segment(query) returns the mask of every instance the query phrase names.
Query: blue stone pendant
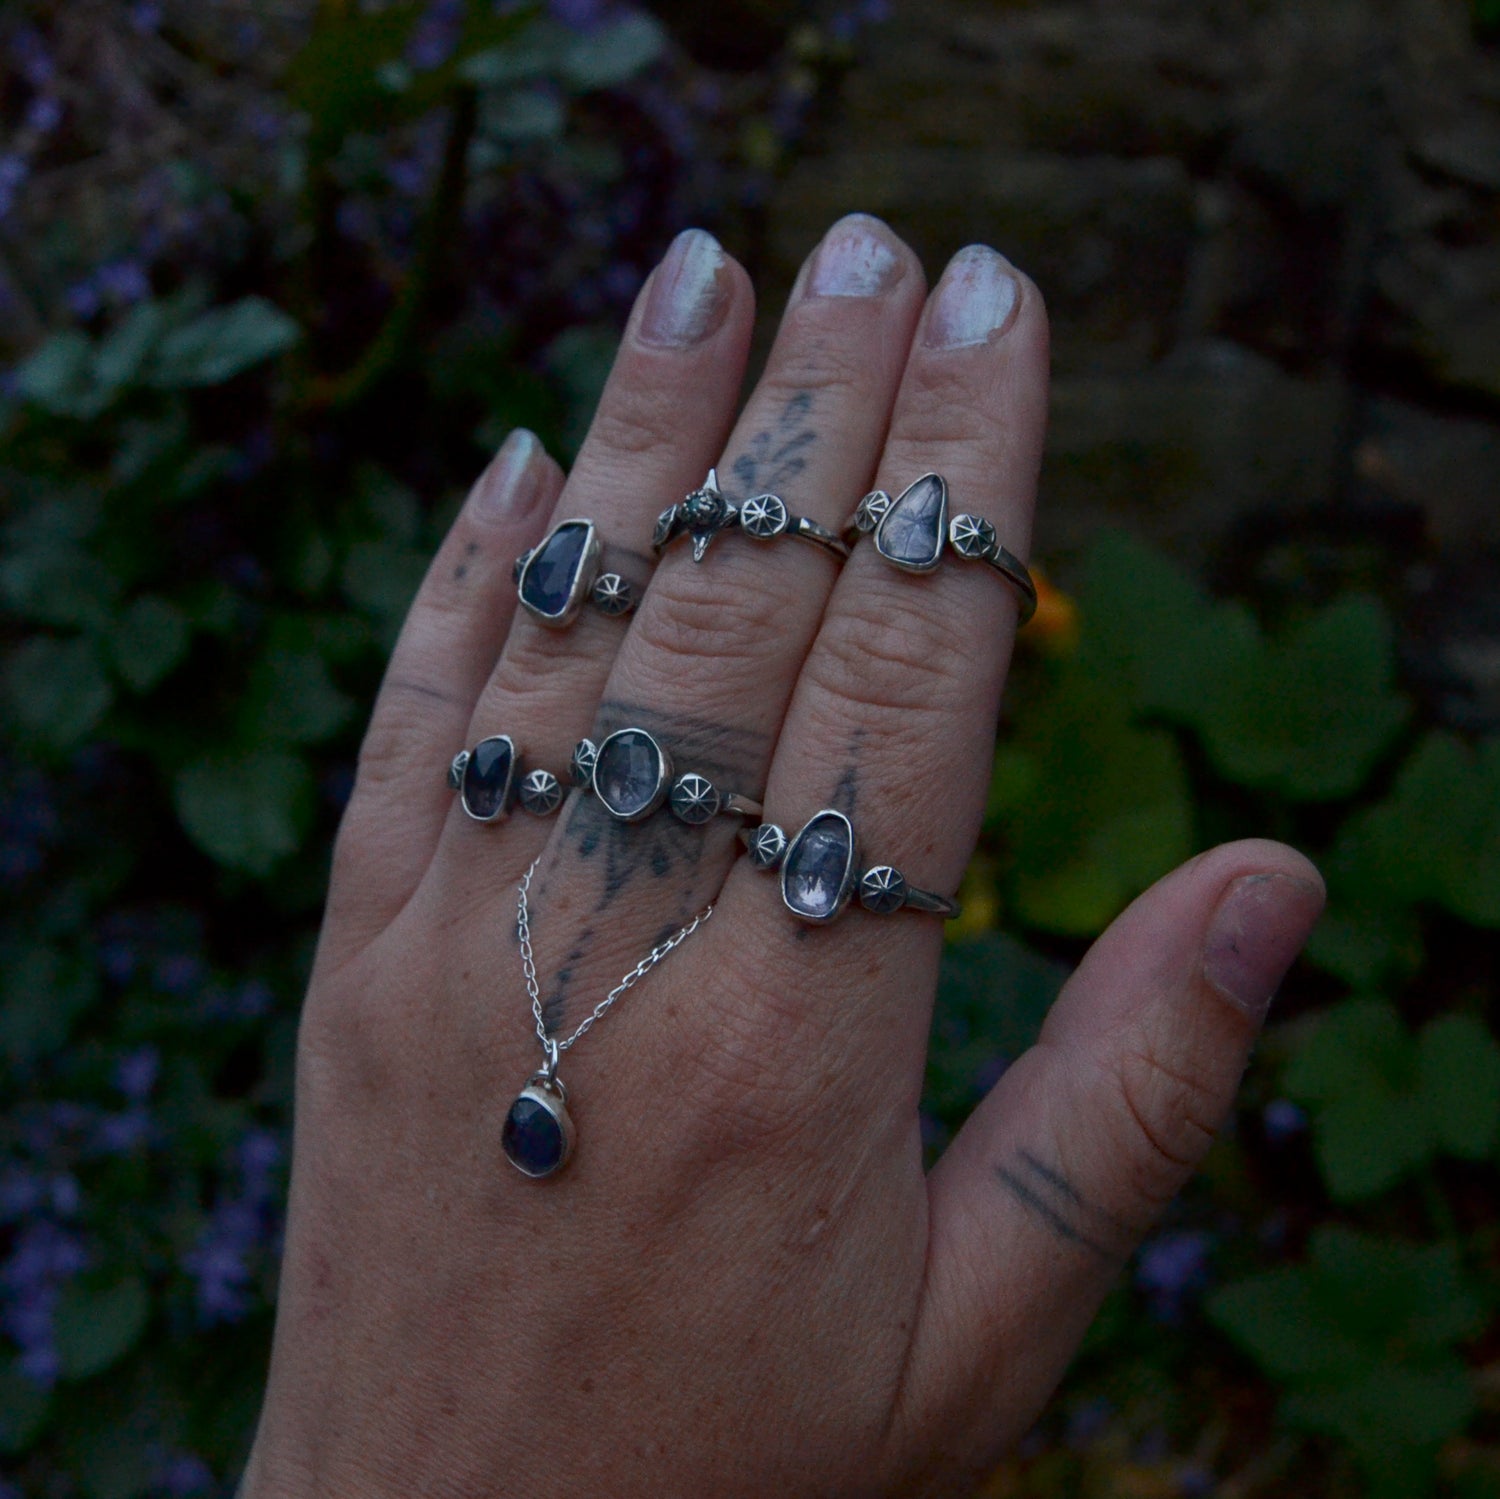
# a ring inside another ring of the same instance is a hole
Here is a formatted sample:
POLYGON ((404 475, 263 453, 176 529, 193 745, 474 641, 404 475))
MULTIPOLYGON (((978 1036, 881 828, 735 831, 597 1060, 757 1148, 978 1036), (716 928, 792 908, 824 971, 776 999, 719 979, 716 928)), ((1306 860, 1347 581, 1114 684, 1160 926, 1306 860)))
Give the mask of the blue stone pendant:
POLYGON ((879 555, 902 569, 919 573, 931 572, 939 565, 947 532, 948 499, 946 481, 938 474, 927 474, 917 479, 892 502, 873 533, 879 555))
POLYGON ((537 1074, 522 1091, 509 1110, 502 1131, 501 1141, 504 1152, 511 1164, 528 1177, 541 1178, 554 1174, 566 1164, 572 1152, 575 1136, 561 1084, 554 1080, 549 1083, 543 1074, 537 1074))
POLYGON ((539 546, 522 557, 517 578, 519 599, 523 607, 543 624, 557 629, 571 622, 587 600, 598 572, 602 550, 593 522, 577 518, 557 524, 539 546))
POLYGON ((794 916, 819 925, 833 920, 844 908, 854 890, 857 853, 852 825, 847 817, 836 811, 824 810, 809 820, 786 848, 780 871, 781 891, 784 903, 794 916))

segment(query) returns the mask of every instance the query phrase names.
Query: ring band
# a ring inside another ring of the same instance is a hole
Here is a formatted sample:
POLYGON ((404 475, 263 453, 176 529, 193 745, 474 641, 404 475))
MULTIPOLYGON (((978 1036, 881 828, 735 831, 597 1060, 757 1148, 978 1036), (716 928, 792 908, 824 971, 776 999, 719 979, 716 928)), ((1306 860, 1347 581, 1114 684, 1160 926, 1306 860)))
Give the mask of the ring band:
POLYGON ((878 553, 891 564, 910 573, 928 573, 938 568, 945 542, 959 558, 986 563, 1017 591, 1020 603, 1020 625, 1028 622, 1037 609, 1037 591, 1026 565, 998 541, 994 526, 981 516, 961 514, 948 518, 947 482, 934 472, 919 477, 894 499, 883 489, 865 495, 845 530, 845 539, 851 543, 863 535, 872 533, 878 553))
POLYGON ((640 600, 638 588, 616 572, 599 572, 602 549, 595 523, 585 519, 573 519, 558 523, 539 544, 518 556, 512 570, 521 606, 548 628, 564 628, 570 625, 586 602, 608 615, 617 616, 631 612, 640 600))
POLYGON ((450 763, 447 775, 449 787, 459 794, 465 814, 477 821, 490 824, 504 819, 518 799, 524 810, 535 816, 548 816, 560 807, 564 791, 556 776, 543 769, 534 769, 520 775, 520 754, 509 735, 495 735, 479 741, 472 750, 461 750, 450 763))
POLYGON ((652 545, 658 556, 679 536, 691 536, 694 562, 701 562, 710 543, 719 532, 737 528, 755 540, 770 541, 785 535, 811 542, 843 561, 850 555, 849 543, 809 518, 792 515, 784 500, 772 493, 753 495, 736 507, 719 489, 716 469, 710 470, 704 485, 662 512, 657 520, 652 545))
POLYGON ((769 822, 740 832, 755 867, 767 872, 779 871, 782 900, 791 914, 809 923, 824 924, 838 918, 856 892, 863 908, 881 916, 904 908, 952 919, 960 913, 958 901, 909 884, 900 871, 891 865, 874 865, 860 872, 858 843, 850 819, 832 808, 817 811, 790 840, 782 827, 769 822))
POLYGON ((649 731, 631 726, 611 734, 596 746, 591 739, 582 739, 574 750, 570 766, 574 783, 596 796, 607 815, 624 822, 642 821, 667 803, 675 816, 689 825, 700 825, 721 814, 760 818, 763 808, 757 800, 719 789, 708 777, 694 771, 676 774, 671 755, 649 731))

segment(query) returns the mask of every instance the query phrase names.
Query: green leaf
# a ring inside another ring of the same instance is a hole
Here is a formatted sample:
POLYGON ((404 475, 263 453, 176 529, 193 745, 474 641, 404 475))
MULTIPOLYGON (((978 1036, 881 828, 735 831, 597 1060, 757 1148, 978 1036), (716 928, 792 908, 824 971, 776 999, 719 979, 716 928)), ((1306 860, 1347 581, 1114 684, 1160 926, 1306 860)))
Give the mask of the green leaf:
POLYGON ((304 761, 294 754, 265 748, 238 755, 212 755, 188 766, 179 773, 174 784, 174 800, 181 823, 194 842, 217 863, 256 875, 267 875, 277 862, 297 851, 311 823, 314 800, 313 778, 304 761))
POLYGON ((1075 673, 1028 712, 1007 752, 1007 773, 993 790, 991 806, 1007 852, 1007 896, 1018 917, 1037 929, 1069 935, 1090 935, 1102 929, 1132 897, 1187 856, 1192 846, 1192 809, 1184 767, 1174 740, 1164 731, 1136 726, 1114 695, 1075 673))
POLYGON ((1500 1048, 1483 1024, 1471 1015, 1453 1014, 1434 1021, 1422 1031, 1418 1044, 1419 1091, 1431 1126, 1443 1150, 1472 1161, 1487 1157, 1494 1145, 1500 1122, 1500 1048))
POLYGON ((117 619, 110 633, 109 642, 115 668, 128 685, 139 692, 148 691, 166 677, 185 657, 190 643, 191 631, 187 617, 174 603, 155 595, 145 595, 135 600, 117 619))
POLYGON ((113 391, 138 383, 142 377, 148 360, 162 337, 167 321, 165 310, 160 302, 150 299, 135 306, 100 342, 93 361, 93 376, 101 387, 113 391))
POLYGON ((1378 910, 1349 903, 1335 895, 1309 938, 1305 951, 1309 960, 1356 990, 1369 990, 1400 983, 1420 969, 1423 955, 1422 929, 1414 911, 1394 908, 1378 910))
POLYGON ((97 559, 72 546, 56 546, 22 550, 0 561, 0 592, 11 609, 25 619, 57 627, 101 628, 108 622, 111 605, 120 588, 119 579, 97 559))
POLYGON ((39 636, 21 644, 10 655, 4 664, 3 687, 14 721, 26 734, 53 750, 71 750, 96 728, 113 703, 113 692, 99 659, 97 647, 90 640, 39 636))
POLYGON ((88 1378, 114 1365, 138 1343, 149 1320, 150 1298, 144 1282, 134 1276, 104 1289, 91 1289, 79 1283, 66 1288, 59 1299, 55 1321, 55 1337, 63 1377, 75 1380, 88 1378))
POLYGON ((1322 609, 1269 642, 1257 645, 1209 681, 1192 719, 1215 766, 1231 781, 1282 795, 1290 800, 1325 800, 1351 795, 1361 787, 1408 717, 1409 703, 1393 689, 1394 651, 1390 621, 1374 599, 1354 596, 1322 609))
POLYGON ((1301 1424, 1342 1437, 1366 1467, 1382 1464, 1406 1448, 1435 1446, 1464 1429, 1473 1415, 1476 1403, 1472 1378, 1460 1361, 1451 1358, 1426 1368, 1380 1362, 1350 1382, 1303 1395, 1292 1411, 1301 1424))
POLYGON ((88 957, 38 942, 6 951, 0 967, 0 1053, 11 1066, 25 1071, 63 1050, 77 1022, 97 1000, 99 992, 97 972, 88 957))
POLYGON ((15 375, 16 389, 23 398, 55 415, 85 419, 100 415, 113 393, 99 388, 93 379, 94 346, 86 335, 76 330, 68 330, 52 336, 16 368, 15 375))
POLYGON ((1284 1382, 1336 1376, 1361 1368, 1366 1353, 1360 1342, 1339 1328, 1317 1299, 1314 1282, 1302 1267, 1283 1267, 1260 1273, 1222 1288, 1206 1299, 1205 1306, 1209 1318, 1275 1379, 1284 1382))
POLYGON ((363 542, 351 547, 341 572, 342 587, 350 601, 373 617, 382 625, 387 645, 393 642, 428 565, 427 555, 412 548, 385 542, 363 542))
POLYGON ((36 1442, 45 1429, 52 1407, 51 1391, 25 1375, 13 1364, 0 1365, 0 1455, 17 1455, 25 1452, 36 1442))
POLYGON ((1332 1007, 1319 1016, 1315 1028, 1294 1054, 1283 1075, 1282 1086, 1291 1097, 1303 1103, 1320 1104, 1381 1083, 1391 1089, 1407 1086, 1414 1077, 1416 1055, 1412 1040, 1395 1009, 1384 1000, 1355 998, 1332 1007))
POLYGON ((312 650, 272 648, 260 658, 252 672, 241 709, 242 737, 301 744, 320 743, 332 737, 348 722, 354 710, 354 701, 334 685, 323 657, 312 650))
POLYGON ((1353 1090, 1328 1103, 1316 1113, 1313 1132, 1315 1156, 1330 1193, 1337 1202, 1362 1201, 1385 1191, 1430 1159, 1435 1145, 1426 1116, 1414 1098, 1397 1093, 1376 1083, 1364 1090, 1353 1090))
POLYGON ((589 32, 573 37, 563 53, 561 63, 564 80, 574 88, 583 91, 616 87, 628 81, 659 58, 666 48, 666 35, 658 23, 643 12, 631 12, 589 32))
POLYGON ((174 389, 217 385, 254 366, 286 351, 298 341, 301 332, 293 319, 265 299, 253 296, 204 312, 164 337, 150 366, 150 381, 159 388, 174 389))

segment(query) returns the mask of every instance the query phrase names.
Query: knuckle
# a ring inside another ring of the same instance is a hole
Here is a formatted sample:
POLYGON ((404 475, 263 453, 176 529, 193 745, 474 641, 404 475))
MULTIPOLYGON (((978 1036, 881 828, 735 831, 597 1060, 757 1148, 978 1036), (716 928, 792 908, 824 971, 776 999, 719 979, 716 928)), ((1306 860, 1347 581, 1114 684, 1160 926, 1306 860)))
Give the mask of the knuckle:
POLYGON ((660 450, 670 449, 679 442, 681 421, 680 392, 643 383, 637 385, 617 384, 612 386, 595 414, 579 464, 580 469, 597 461, 611 467, 619 458, 638 458, 660 450))
POLYGON ((764 400, 771 409, 778 410, 790 400, 808 394, 837 396, 862 392, 870 384, 872 365, 861 346, 833 337, 806 334, 796 338, 791 348, 767 370, 757 397, 757 404, 764 400))
POLYGON ((1114 1064, 1114 1095, 1118 1102, 1122 1128, 1129 1141, 1132 1186, 1152 1211, 1162 1209, 1175 1195, 1204 1156, 1218 1131, 1224 1104, 1207 1080, 1169 1064, 1155 1045, 1147 1044, 1128 1047, 1114 1064))

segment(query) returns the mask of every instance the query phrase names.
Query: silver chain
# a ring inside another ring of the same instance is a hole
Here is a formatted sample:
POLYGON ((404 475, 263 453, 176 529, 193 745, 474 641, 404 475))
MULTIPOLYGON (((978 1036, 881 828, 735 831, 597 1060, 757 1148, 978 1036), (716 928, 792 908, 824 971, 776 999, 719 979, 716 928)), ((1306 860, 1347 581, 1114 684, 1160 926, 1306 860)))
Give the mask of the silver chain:
POLYGON ((527 991, 531 1001, 538 1038, 547 1057, 546 1076, 551 1082, 559 1055, 573 1046, 610 1008, 625 992, 636 984, 712 915, 715 906, 711 903, 676 933, 652 949, 593 1009, 566 1040, 559 1043, 549 1036, 546 1029, 529 930, 528 891, 538 861, 533 861, 518 886, 517 929, 527 991))

